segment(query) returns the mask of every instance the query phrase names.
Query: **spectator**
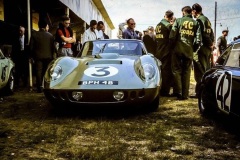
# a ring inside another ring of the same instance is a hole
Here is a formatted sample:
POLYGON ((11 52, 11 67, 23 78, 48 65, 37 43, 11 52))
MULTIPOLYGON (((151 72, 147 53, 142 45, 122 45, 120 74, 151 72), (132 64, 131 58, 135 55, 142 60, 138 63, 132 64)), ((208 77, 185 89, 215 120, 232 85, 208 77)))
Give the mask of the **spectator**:
POLYGON ((139 37, 135 31, 134 29, 135 29, 136 24, 133 18, 129 18, 126 22, 128 27, 126 27, 128 28, 124 30, 122 34, 122 38, 125 39, 139 39, 139 37))
POLYGON ((73 56, 73 52, 71 48, 72 48, 72 44, 76 42, 76 40, 74 36, 73 37, 73 32, 70 26, 70 18, 66 16, 64 16, 63 15, 62 20, 59 24, 59 27, 56 32, 56 42, 58 42, 59 46, 58 51, 57 49, 58 55, 59 56, 73 56))
POLYGON ((169 36, 172 26, 171 21, 173 17, 174 13, 172 11, 168 10, 169 11, 166 11, 163 19, 157 24, 156 29, 156 39, 157 43, 156 52, 155 56, 162 62, 162 86, 160 91, 160 95, 163 96, 170 96, 170 89, 173 82, 171 82, 173 78, 171 67, 171 58, 172 54, 171 49, 172 46, 169 43, 169 36))
POLYGON ((104 39, 103 28, 105 27, 103 21, 99 21, 97 24, 97 27, 98 39, 104 39))
POLYGON ((40 20, 38 24, 39 28, 39 31, 35 32, 33 32, 30 41, 30 50, 31 56, 33 59, 34 64, 35 62, 36 76, 36 82, 37 92, 40 93, 42 92, 42 80, 47 68, 48 64, 53 60, 54 50, 54 38, 52 34, 48 32, 48 28, 49 28, 48 24, 43 20, 42 21, 40 20))
POLYGON ((154 28, 153 26, 149 26, 148 29, 148 31, 146 35, 144 36, 143 37, 143 41, 145 45, 148 52, 154 54, 152 55, 156 55, 156 37, 154 33, 154 28))
POLYGON ((170 19, 170 24, 173 25, 176 20, 176 17, 172 17, 171 21, 170 19))
POLYGON ((12 57, 13 61, 15 64, 15 87, 17 88, 22 84, 20 83, 22 79, 22 82, 23 86, 26 87, 28 82, 28 62, 29 55, 27 43, 27 36, 25 36, 25 28, 22 26, 20 26, 18 31, 20 31, 14 39, 12 50, 12 57))
POLYGON ((105 32, 105 26, 103 30, 104 39, 109 39, 109 37, 105 32))
POLYGON ((77 39, 76 43, 74 44, 73 53, 74 53, 73 57, 76 57, 81 50, 82 46, 80 39, 77 39))
POLYGON ((204 73, 211 67, 210 62, 213 48, 214 44, 214 37, 213 32, 211 27, 211 23, 207 17, 203 15, 202 11, 202 7, 197 3, 195 3, 192 7, 192 14, 195 19, 199 22, 201 28, 202 42, 202 46, 199 48, 198 53, 194 53, 194 59, 193 63, 194 69, 194 76, 196 81, 195 94, 193 97, 193 98, 197 98, 200 87, 200 85, 201 79, 204 73))
POLYGON ((183 16, 182 18, 177 18, 173 25, 169 38, 171 43, 174 44, 174 53, 172 56, 172 65, 171 63, 174 80, 175 90, 177 94, 177 99, 182 100, 184 100, 188 98, 189 94, 190 76, 193 57, 193 53, 199 45, 200 47, 201 41, 201 32, 199 23, 193 19, 191 14, 192 10, 190 6, 186 6, 182 8, 182 12, 183 16), (192 47, 196 45, 196 48, 192 47))
POLYGON ((218 56, 222 54, 223 52, 227 47, 227 42, 226 38, 228 35, 228 33, 229 31, 225 29, 222 31, 222 36, 220 36, 217 40, 217 48, 218 56))
POLYGON ((101 21, 99 21, 97 26, 98 34, 98 39, 109 39, 109 37, 106 33, 105 35, 105 26, 103 22, 101 21))
POLYGON ((83 37, 83 43, 90 40, 94 40, 98 39, 97 32, 96 28, 97 30, 97 21, 95 20, 91 20, 90 23, 90 27, 84 32, 83 37))

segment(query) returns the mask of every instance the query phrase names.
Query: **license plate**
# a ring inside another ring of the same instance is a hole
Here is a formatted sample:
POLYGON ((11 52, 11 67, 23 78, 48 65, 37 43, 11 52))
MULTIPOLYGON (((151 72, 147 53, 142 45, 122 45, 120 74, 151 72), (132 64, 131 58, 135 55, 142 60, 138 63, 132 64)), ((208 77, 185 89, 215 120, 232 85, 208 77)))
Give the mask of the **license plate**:
POLYGON ((104 81, 100 80, 102 81, 96 80, 91 80, 87 81, 80 81, 79 80, 78 85, 118 85, 118 81, 104 81))

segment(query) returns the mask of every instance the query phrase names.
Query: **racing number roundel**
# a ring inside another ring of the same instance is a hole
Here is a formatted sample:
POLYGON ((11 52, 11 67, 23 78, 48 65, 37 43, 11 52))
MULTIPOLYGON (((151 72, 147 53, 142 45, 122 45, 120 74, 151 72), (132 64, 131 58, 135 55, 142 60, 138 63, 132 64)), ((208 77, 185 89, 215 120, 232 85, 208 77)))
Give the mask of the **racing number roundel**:
POLYGON ((114 67, 110 66, 99 66, 97 67, 91 67, 85 70, 84 73, 86 75, 91 77, 100 78, 110 77, 116 75, 118 73, 118 69, 114 67))
POLYGON ((232 73, 228 71, 227 72, 223 72, 218 79, 216 85, 216 98, 218 106, 220 109, 228 113, 230 112, 231 99, 232 85, 232 73))

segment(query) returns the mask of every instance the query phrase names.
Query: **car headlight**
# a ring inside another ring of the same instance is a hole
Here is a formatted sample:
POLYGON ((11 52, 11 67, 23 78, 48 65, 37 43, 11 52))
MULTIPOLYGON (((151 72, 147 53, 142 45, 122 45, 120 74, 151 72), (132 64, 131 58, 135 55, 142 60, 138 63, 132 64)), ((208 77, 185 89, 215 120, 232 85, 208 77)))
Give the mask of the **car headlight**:
POLYGON ((58 65, 56 66, 55 67, 51 69, 50 74, 52 80, 54 81, 60 78, 63 72, 62 67, 58 65))
POLYGON ((114 91, 113 94, 114 99, 116 99, 118 101, 122 100, 124 97, 124 92, 122 91, 114 91))
POLYGON ((154 66, 150 64, 144 64, 143 67, 144 72, 146 81, 152 80, 155 76, 156 72, 154 66))

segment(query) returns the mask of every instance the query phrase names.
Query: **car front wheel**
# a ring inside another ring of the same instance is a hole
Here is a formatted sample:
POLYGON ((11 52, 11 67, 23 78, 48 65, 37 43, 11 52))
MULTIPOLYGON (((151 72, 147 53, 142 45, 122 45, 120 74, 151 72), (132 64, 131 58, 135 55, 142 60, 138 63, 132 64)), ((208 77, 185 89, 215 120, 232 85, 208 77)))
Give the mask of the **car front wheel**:
POLYGON ((198 103, 200 114, 203 116, 209 116, 215 114, 217 110, 215 105, 214 103, 214 99, 212 98, 213 96, 208 93, 205 87, 206 86, 201 86, 201 88, 199 92, 198 99, 198 103))
POLYGON ((150 104, 149 110, 154 112, 155 111, 158 109, 159 105, 160 98, 159 100, 160 96, 159 93, 156 97, 150 104))
POLYGON ((13 71, 11 71, 9 77, 7 84, 4 89, 6 94, 9 95, 13 94, 14 90, 14 78, 13 71))

